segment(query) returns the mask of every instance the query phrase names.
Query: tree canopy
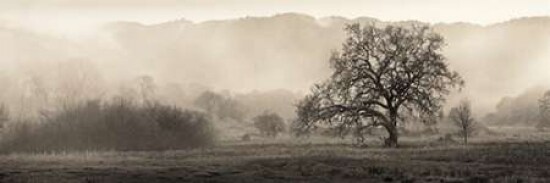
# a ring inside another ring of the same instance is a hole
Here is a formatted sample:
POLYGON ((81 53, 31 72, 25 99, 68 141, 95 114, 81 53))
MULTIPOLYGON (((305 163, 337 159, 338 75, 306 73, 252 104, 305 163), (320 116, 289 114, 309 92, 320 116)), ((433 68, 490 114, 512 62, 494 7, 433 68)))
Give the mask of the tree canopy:
POLYGON ((384 127, 388 133, 385 144, 392 147, 397 146, 398 137, 397 126, 401 112, 405 110, 431 115, 438 112, 447 95, 452 87, 462 85, 463 81, 458 73, 451 71, 441 52, 444 42, 444 38, 426 26, 403 26, 389 25, 382 28, 372 25, 362 27, 358 24, 353 24, 346 27, 348 37, 343 44, 342 52, 334 52, 330 58, 330 62, 333 73, 326 81, 314 85, 310 94, 297 104, 298 124, 303 133, 318 127, 326 127, 338 130, 342 135, 351 132, 360 138, 366 129, 373 127, 384 127))

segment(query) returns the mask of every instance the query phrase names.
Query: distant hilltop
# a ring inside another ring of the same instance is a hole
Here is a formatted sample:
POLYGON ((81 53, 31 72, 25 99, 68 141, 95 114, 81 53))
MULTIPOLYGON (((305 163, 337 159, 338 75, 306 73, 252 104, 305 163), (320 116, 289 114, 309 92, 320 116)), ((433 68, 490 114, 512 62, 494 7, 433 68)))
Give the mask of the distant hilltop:
MULTIPOLYGON (((107 24, 103 29, 102 35, 108 35, 108 41, 98 40, 77 44, 67 40, 45 35, 0 27, 0 40, 4 46, 0 46, 0 53, 4 64, 15 66, 26 64, 37 66, 44 62, 59 61, 76 58, 101 63, 102 75, 110 80, 115 80, 119 77, 129 77, 146 73, 160 81, 173 82, 200 83, 220 89, 243 91, 281 89, 306 91, 313 83, 326 78, 330 71, 328 59, 332 51, 339 50, 345 36, 343 29, 346 24, 354 23, 383 25, 388 24, 428 24, 413 20, 390 22, 368 17, 362 17, 351 19, 336 16, 320 18, 294 13, 288 13, 267 17, 246 17, 235 19, 209 21, 194 23, 183 18, 158 24, 146 25, 134 22, 115 22, 107 24), (116 46, 105 46, 105 41, 116 46)), ((482 97, 483 101, 477 102, 475 108, 481 111, 491 111, 503 96, 518 95, 525 89, 540 85, 550 85, 548 71, 550 59, 550 17, 525 17, 488 25, 481 25, 462 22, 432 24, 434 30, 440 33, 445 37, 447 45, 444 49, 444 53, 452 68, 462 73, 467 83, 462 92, 451 98, 450 103, 464 95, 482 97)))
MULTIPOLYGON (((160 57, 166 47, 179 51, 167 59, 159 59, 171 66, 165 69, 169 70, 190 65, 186 62, 199 62, 213 68, 222 67, 225 73, 236 77, 216 76, 212 83, 230 83, 226 87, 249 87, 252 82, 255 88, 269 87, 261 81, 270 81, 269 86, 280 88, 307 88, 313 82, 326 75, 329 68, 327 60, 331 50, 338 50, 345 37, 343 29, 346 24, 354 23, 384 25, 389 24, 429 24, 413 20, 390 22, 368 17, 362 17, 351 19, 336 16, 319 18, 297 13, 288 13, 267 17, 246 17, 235 19, 210 21, 195 23, 182 19, 154 25, 144 25, 132 23, 112 23, 106 28, 115 33, 117 41, 134 54, 155 54, 151 57, 160 57), (145 46, 155 42, 156 48, 145 46), (233 85, 240 82, 244 86, 233 85)), ((527 88, 542 84, 532 80, 533 77, 549 77, 545 71, 531 68, 549 61, 542 59, 550 57, 546 54, 550 48, 550 17, 525 17, 488 25, 481 25, 465 22, 432 24, 433 28, 444 36, 447 42, 445 54, 454 68, 463 74, 468 83, 463 93, 485 97, 488 102, 480 105, 482 109, 491 109, 502 96, 521 93, 523 88, 527 88)), ((203 70, 204 66, 199 68, 190 69, 192 74, 197 70, 203 70)))

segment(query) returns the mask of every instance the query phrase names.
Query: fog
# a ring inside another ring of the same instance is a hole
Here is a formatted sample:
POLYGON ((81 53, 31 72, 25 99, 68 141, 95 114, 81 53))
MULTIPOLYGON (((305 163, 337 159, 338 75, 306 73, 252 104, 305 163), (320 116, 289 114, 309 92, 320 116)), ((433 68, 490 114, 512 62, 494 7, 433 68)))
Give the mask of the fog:
MULTIPOLYGON (((190 90, 188 86, 198 85, 217 91, 228 91, 233 94, 284 89, 300 95, 306 93, 313 83, 321 81, 330 73, 328 59, 332 51, 339 49, 345 37, 343 26, 353 22, 368 24, 403 24, 412 22, 391 22, 365 17, 350 19, 336 16, 317 18, 304 14, 288 13, 265 17, 250 17, 194 23, 183 18, 170 20, 156 24, 144 24, 136 22, 106 22, 85 37, 80 39, 42 32, 38 29, 6 25, 0 27, 2 84, 3 88, 2 101, 16 105, 16 100, 29 93, 32 81, 42 83, 43 87, 59 97, 70 94, 85 98, 109 97, 121 92, 122 88, 142 76, 151 76, 160 87, 177 86, 183 92, 190 90)), ((532 87, 547 87, 550 83, 550 17, 526 17, 482 26, 470 23, 431 23, 434 29, 445 37, 447 45, 443 50, 452 67, 464 76, 466 83, 464 88, 450 97, 449 105, 466 96, 476 101, 474 105, 479 116, 495 110, 496 103, 503 97, 517 95, 532 87)), ((176 98, 180 94, 172 92, 167 98, 176 98)))
POLYGON ((0 182, 150 182, 502 182, 550 182, 550 159, 548 155, 550 132, 550 0, 505 1, 487 0, 385 0, 299 0, 0 0, 0 182))

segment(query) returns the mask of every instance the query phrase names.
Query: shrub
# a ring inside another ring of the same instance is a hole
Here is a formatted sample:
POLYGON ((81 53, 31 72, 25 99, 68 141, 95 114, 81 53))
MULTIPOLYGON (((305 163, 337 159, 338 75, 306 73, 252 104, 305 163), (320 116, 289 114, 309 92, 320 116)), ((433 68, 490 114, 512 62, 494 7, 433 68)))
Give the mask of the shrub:
POLYGON ((2 104, 1 106, 0 104, 0 129, 2 129, 6 123, 10 120, 9 112, 6 106, 2 104))
POLYGON ((279 133, 284 131, 286 126, 284 121, 278 114, 274 113, 264 113, 264 114, 257 116, 253 118, 254 124, 255 127, 259 130, 262 135, 270 137, 276 137, 279 133))
POLYGON ((546 128, 550 126, 550 91, 548 91, 544 93, 544 94, 539 100, 539 115, 540 121, 537 125, 537 127, 542 128, 546 128))
POLYGON ((0 142, 0 150, 7 152, 36 152, 59 151, 104 150, 158 150, 181 149, 206 146, 212 144, 214 140, 210 119, 203 113, 181 109, 177 107, 158 104, 141 106, 127 100, 117 100, 109 103, 103 103, 99 101, 90 101, 86 103, 66 108, 36 122, 23 122, 13 123, 8 126, 0 142))

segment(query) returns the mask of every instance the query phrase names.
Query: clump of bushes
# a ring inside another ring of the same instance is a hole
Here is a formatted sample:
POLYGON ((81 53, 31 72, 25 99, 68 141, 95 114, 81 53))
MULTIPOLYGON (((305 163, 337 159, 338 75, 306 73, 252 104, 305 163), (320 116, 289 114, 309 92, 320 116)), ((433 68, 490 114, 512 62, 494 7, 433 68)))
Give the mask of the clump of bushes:
POLYGON ((92 101, 70 107, 66 107, 58 112, 45 116, 40 120, 28 122, 11 122, 6 128, 0 139, 0 151, 7 152, 40 152, 63 151, 101 150, 163 150, 193 148, 207 146, 214 142, 214 134, 209 117, 205 113, 181 109, 177 107, 155 103, 144 105, 139 105, 131 101, 121 99, 110 102, 92 101))
POLYGON ((282 117, 275 113, 267 113, 257 116, 254 119, 253 117, 254 125, 259 131, 263 136, 271 137, 275 137, 280 133, 285 131, 286 125, 282 117))

